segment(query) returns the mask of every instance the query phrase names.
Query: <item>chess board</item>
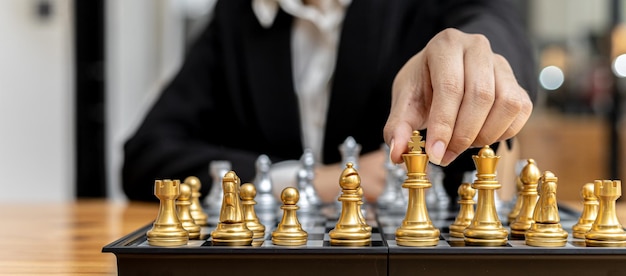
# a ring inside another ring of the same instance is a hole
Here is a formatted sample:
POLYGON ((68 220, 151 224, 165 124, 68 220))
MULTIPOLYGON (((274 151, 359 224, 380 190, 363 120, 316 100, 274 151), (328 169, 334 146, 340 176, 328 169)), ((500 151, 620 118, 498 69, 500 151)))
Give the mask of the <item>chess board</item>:
MULTIPOLYGON (((290 247, 272 245, 271 233, 280 214, 258 214, 266 227, 265 239, 260 246, 212 246, 210 233, 216 226, 216 214, 210 212, 209 226, 203 227, 201 240, 190 240, 189 245, 177 247, 157 247, 148 245, 145 233, 152 227, 151 223, 104 247, 102 251, 116 254, 119 275, 242 275, 250 273, 265 275, 459 275, 549 275, 626 275, 626 248, 599 248, 585 247, 584 240, 574 239, 571 234, 571 228, 576 222, 579 214, 564 207, 559 208, 563 227, 570 232, 566 247, 533 247, 525 245, 524 241, 509 239, 507 246, 489 247, 465 246, 463 239, 449 237, 448 227, 454 220, 457 212, 444 210, 429 210, 432 223, 442 231, 438 246, 431 247, 405 247, 396 245, 394 233, 404 217, 403 212, 391 212, 370 206, 365 209, 365 217, 372 230, 372 241, 369 246, 359 247, 331 246, 328 233, 336 225, 338 213, 335 206, 328 206, 317 214, 298 213, 299 220, 309 237, 306 245, 290 247)), ((501 214, 499 218, 507 218, 501 214)))

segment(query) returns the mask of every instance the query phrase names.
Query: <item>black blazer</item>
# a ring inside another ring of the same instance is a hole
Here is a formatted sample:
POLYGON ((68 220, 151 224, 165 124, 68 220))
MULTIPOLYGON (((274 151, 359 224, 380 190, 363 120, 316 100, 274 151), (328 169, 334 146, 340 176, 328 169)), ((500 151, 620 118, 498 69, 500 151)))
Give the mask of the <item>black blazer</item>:
MULTIPOLYGON (((293 18, 281 10, 270 30, 260 26, 251 8, 251 0, 228 0, 217 3, 212 21, 190 51, 180 71, 162 93, 134 135, 124 144, 125 156, 122 174, 125 194, 132 200, 153 200, 152 190, 154 180, 163 178, 182 179, 190 175, 198 176, 203 183, 202 194, 206 195, 211 184, 207 166, 211 160, 231 160, 234 169, 243 181, 250 181, 255 173, 254 163, 259 154, 267 154, 274 162, 290 159, 298 159, 302 153, 301 133, 298 107, 292 76, 290 40, 293 18)), ((483 33, 490 39, 493 50, 507 57, 522 85, 531 93, 535 91, 532 55, 515 10, 508 1, 374 0, 353 0, 347 11, 341 32, 336 67, 332 83, 323 151, 324 163, 340 162, 338 147, 347 136, 353 136, 362 146, 362 154, 378 149, 383 142, 382 131, 389 112, 392 80, 407 59, 421 50, 433 36, 445 28, 454 27, 467 32, 483 33)))

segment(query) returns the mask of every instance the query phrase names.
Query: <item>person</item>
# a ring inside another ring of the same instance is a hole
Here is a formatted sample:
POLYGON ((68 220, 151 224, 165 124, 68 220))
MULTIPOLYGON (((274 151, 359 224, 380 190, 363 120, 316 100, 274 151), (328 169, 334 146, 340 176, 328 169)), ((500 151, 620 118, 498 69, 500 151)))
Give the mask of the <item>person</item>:
POLYGON ((465 171, 474 170, 470 155, 474 147, 505 141, 518 133, 530 115, 536 90, 533 56, 515 7, 510 1, 466 0, 436 0, 424 1, 402 0, 230 0, 217 2, 210 23, 189 52, 181 69, 164 90, 135 133, 126 143, 122 178, 124 191, 130 200, 153 200, 151 189, 154 179, 196 176, 203 182, 202 195, 208 194, 211 182, 207 167, 212 160, 229 160, 244 183, 254 178, 254 162, 259 155, 266 153, 276 165, 298 159, 306 148, 312 148, 319 163, 316 168, 315 187, 324 201, 332 201, 338 194, 338 177, 341 173, 339 145, 350 135, 362 146, 359 168, 367 200, 374 201, 384 186, 383 163, 386 157, 399 164, 412 130, 427 129, 425 149, 433 163, 444 167, 446 189, 455 193, 465 171), (391 153, 388 157, 380 148, 383 142, 391 146, 391 153))

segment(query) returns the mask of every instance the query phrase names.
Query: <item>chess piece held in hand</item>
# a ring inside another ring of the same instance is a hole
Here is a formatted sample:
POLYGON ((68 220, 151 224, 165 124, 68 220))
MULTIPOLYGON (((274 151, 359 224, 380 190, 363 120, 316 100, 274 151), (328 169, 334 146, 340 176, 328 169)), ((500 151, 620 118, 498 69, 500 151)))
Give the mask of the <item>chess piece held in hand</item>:
POLYGON ((419 131, 414 131, 409 143, 409 153, 403 154, 402 156, 407 168, 407 178, 402 185, 402 187, 408 189, 408 200, 407 211, 400 227, 397 228, 395 233, 397 244, 401 246, 414 246, 418 247, 425 246, 434 246, 438 244, 440 236, 440 230, 434 227, 428 213, 425 196, 425 189, 433 186, 427 178, 426 170, 428 162, 428 155, 422 151, 424 143, 419 131))

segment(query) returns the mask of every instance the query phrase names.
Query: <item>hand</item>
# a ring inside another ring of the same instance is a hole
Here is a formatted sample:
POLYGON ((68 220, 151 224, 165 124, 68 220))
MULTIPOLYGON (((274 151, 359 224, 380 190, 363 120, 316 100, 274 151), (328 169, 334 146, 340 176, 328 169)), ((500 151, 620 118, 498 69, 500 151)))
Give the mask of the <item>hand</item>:
MULTIPOLYGON (((361 185, 363 188, 364 196, 368 202, 375 202, 377 198, 384 188, 385 182, 385 173, 384 162, 387 157, 382 149, 362 155, 359 160, 359 166, 358 170, 361 180, 361 185)), ((340 192, 339 180, 342 172, 345 168, 345 164, 333 163, 335 164, 317 166, 315 172, 314 185, 319 196, 325 202, 331 202, 336 201, 340 192)))
POLYGON ((392 104, 390 114, 384 130, 384 138, 391 148, 390 158, 395 163, 402 163, 401 154, 407 150, 407 143, 413 130, 428 129, 425 150, 434 164, 446 166, 460 154, 471 146, 480 147, 513 137, 519 132, 528 119, 532 111, 532 103, 527 93, 517 82, 510 66, 504 57, 492 52, 489 42, 484 35, 476 34, 467 34, 455 29, 446 29, 431 39, 424 49, 411 58, 396 75, 392 90, 392 104))

